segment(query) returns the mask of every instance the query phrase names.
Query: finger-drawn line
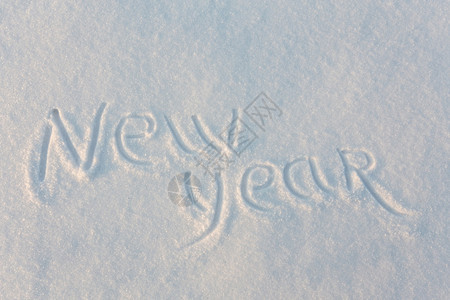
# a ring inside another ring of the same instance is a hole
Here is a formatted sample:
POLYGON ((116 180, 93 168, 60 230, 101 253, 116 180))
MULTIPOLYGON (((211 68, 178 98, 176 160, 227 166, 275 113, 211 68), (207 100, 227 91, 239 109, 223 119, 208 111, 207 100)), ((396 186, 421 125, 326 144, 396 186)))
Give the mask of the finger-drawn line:
POLYGON ((268 177, 266 182, 261 184, 262 185, 257 185, 253 186, 253 189, 256 190, 261 190, 271 186, 274 181, 274 168, 271 166, 260 165, 260 167, 267 170, 268 172, 268 177))
POLYGON ((138 119, 144 120, 147 125, 145 132, 141 134, 127 134, 126 133, 125 138, 130 139, 138 139, 148 137, 150 136, 153 131, 153 134, 156 130, 156 126, 154 121, 151 121, 149 117, 144 115, 133 114, 126 117, 129 119, 138 119))
POLYGON ((52 110, 51 114, 56 125, 62 137, 62 138, 74 160, 76 166, 80 166, 80 158, 70 138, 68 133, 63 124, 60 115, 59 110, 55 108, 55 109, 52 110))
POLYGON ((265 165, 256 165, 249 168, 244 172, 241 183, 241 195, 245 203, 252 208, 259 211, 265 212, 271 209, 270 208, 260 205, 255 202, 251 199, 253 197, 249 191, 249 186, 248 182, 251 175, 255 169, 259 168, 267 170, 268 174, 269 174, 267 179, 265 183, 253 187, 254 190, 260 190, 271 186, 274 180, 274 171, 273 167, 265 165))
POLYGON ((311 197, 312 193, 311 192, 307 194, 301 193, 295 186, 293 181, 292 180, 290 175, 291 169, 294 165, 295 164, 300 162, 304 162, 308 161, 304 158, 299 158, 287 164, 283 170, 283 179, 285 182, 286 186, 291 193, 296 196, 300 198, 306 199, 311 197))
POLYGON ((219 224, 222 211, 223 203, 223 181, 220 173, 216 173, 215 175, 215 179, 217 187, 216 198, 216 203, 215 212, 212 220, 210 225, 206 231, 198 238, 194 241, 188 244, 187 247, 191 246, 200 242, 204 240, 205 239, 216 230, 219 224))
MULTIPOLYGON (((374 169, 376 165, 376 161, 372 153, 365 151, 363 151, 363 153, 367 161, 367 165, 363 168, 368 171, 374 169)), ((343 152, 346 152, 344 149, 343 152)))
POLYGON ((342 150, 338 148, 337 151, 344 165, 344 170, 347 187, 351 192, 353 189, 353 180, 351 176, 351 169, 350 167, 351 165, 348 159, 345 154, 354 153, 362 153, 365 157, 367 161, 367 162, 366 166, 365 166, 358 168, 353 167, 352 169, 357 170, 371 170, 375 167, 376 163, 374 158, 372 154, 367 153, 366 151, 360 150, 353 150, 355 151, 349 150, 342 150))
POLYGON ((131 163, 139 165, 148 165, 152 163, 149 161, 137 159, 128 154, 125 148, 125 146, 123 142, 123 138, 121 134, 121 133, 126 121, 126 118, 122 118, 119 123, 117 127, 115 132, 115 136, 117 148, 119 152, 124 158, 126 160, 131 163))
POLYGON ((201 211, 206 211, 206 209, 199 201, 195 201, 193 204, 193 206, 194 206, 200 210, 201 211))
MULTIPOLYGON (((193 205, 197 206, 200 210, 204 211, 206 210, 199 202, 194 195, 193 189, 194 187, 192 184, 192 173, 189 171, 184 173, 184 182, 183 184, 185 188, 185 190, 188 196, 191 200, 193 205)), ((195 187, 196 190, 199 190, 197 189, 199 188, 195 187)))
POLYGON ((93 160, 94 155, 98 139, 101 122, 103 112, 104 112, 106 105, 106 103, 102 103, 97 112, 94 119, 94 125, 89 146, 88 147, 87 157, 86 161, 84 165, 84 169, 87 170, 92 166, 93 160))
POLYGON ((371 170, 375 167, 376 162, 372 154, 367 152, 363 150, 345 150, 337 149, 339 156, 340 156, 344 166, 344 171, 347 182, 347 187, 351 192, 353 189, 353 182, 351 174, 353 170, 358 176, 365 187, 377 202, 385 209, 389 212, 396 215, 402 215, 406 214, 396 209, 386 202, 380 194, 376 190, 367 177, 364 171, 371 170), (357 167, 351 164, 345 154, 353 153, 362 153, 365 157, 367 161, 366 165, 362 167, 357 167))
POLYGON ((237 111, 237 109, 232 109, 232 120, 230 126, 230 128, 228 134, 228 145, 233 145, 236 139, 237 123, 238 116, 237 111))
POLYGON ((311 170, 311 172, 313 179, 318 187, 324 191, 328 193, 330 193, 332 189, 329 185, 324 174, 321 172, 318 166, 318 162, 317 158, 313 157, 309 157, 309 163, 311 170))
POLYGON ((201 184, 197 177, 193 176, 191 172, 183 172, 172 178, 168 186, 168 192, 170 200, 175 204, 180 206, 187 207, 194 205, 203 210, 204 208, 201 204, 195 205, 199 197, 194 195, 194 191, 198 193, 195 195, 200 195, 201 189, 201 184), (183 190, 185 191, 183 194, 183 190))
POLYGON ((353 189, 353 180, 352 180, 350 171, 348 167, 348 161, 347 159, 339 149, 337 149, 338 151, 338 153, 344 163, 344 174, 346 181, 347 189, 350 191, 354 190, 353 189))
POLYGON ((194 151, 187 146, 183 141, 181 138, 180 134, 178 132, 170 119, 165 114, 164 117, 169 128, 171 132, 174 139, 180 148, 185 152, 189 154, 192 154, 194 151))
POLYGON ((40 157, 39 169, 38 178, 40 182, 44 181, 46 174, 47 165, 48 155, 49 146, 52 133, 52 126, 48 125, 45 127, 45 131, 41 150, 40 157))
POLYGON ((357 173, 366 188, 379 204, 389 212, 395 215, 402 215, 407 214, 395 209, 395 208, 389 205, 375 189, 365 175, 360 170, 356 170, 357 173))
POLYGON ((196 115, 192 115, 191 118, 200 137, 206 144, 212 144, 212 140, 208 137, 204 130, 202 125, 201 125, 199 120, 197 116, 196 115))

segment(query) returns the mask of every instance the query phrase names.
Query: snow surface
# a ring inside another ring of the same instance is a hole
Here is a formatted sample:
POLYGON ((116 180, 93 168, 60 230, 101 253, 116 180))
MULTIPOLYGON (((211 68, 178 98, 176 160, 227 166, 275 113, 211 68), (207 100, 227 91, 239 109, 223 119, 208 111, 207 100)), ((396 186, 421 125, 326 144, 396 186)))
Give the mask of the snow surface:
POLYGON ((0 294, 2 299, 156 299, 160 298, 249 299, 335 298, 378 299, 448 299, 449 285, 450 100, 449 95, 449 1, 260 1, 253 3, 242 1, 108 1, 8 0, 0 2, 0 140, 0 294), (209 145, 231 160, 221 172, 203 170, 201 158, 209 145), (236 135, 246 130, 246 146, 236 149, 236 135), (178 188, 193 198, 173 198, 178 188))

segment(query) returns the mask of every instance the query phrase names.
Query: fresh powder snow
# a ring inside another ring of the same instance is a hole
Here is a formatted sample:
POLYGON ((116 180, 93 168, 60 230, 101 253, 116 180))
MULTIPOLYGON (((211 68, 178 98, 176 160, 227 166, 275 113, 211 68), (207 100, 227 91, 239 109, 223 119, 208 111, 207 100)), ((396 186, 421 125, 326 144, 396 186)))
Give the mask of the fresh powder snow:
POLYGON ((449 299, 450 87, 449 1, 255 1, 152 1, 136 0, 90 1, 60 0, 6 0, 0 2, 0 299, 449 299))

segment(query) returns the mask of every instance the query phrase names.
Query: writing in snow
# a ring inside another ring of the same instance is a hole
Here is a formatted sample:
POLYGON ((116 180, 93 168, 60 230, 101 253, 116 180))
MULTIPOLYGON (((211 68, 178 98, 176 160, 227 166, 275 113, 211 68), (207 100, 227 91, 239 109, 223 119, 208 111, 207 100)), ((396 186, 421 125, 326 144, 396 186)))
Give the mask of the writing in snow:
MULTIPOLYGON (((218 188, 221 184, 223 171, 239 157, 258 137, 254 130, 238 116, 234 109, 232 121, 214 142, 212 137, 206 135, 204 127, 195 116, 191 117, 201 138, 207 145, 200 151, 196 151, 185 144, 183 136, 168 117, 164 116, 168 128, 180 150, 194 155, 194 160, 208 172, 215 175, 218 188)), ((102 120, 107 104, 102 102, 94 117, 90 137, 85 146, 87 150, 83 160, 77 149, 81 146, 74 144, 59 110, 53 109, 44 130, 38 161, 36 176, 37 182, 43 183, 49 171, 49 153, 54 135, 54 131, 58 131, 59 138, 66 149, 74 167, 87 172, 93 167, 99 138, 102 127, 102 120)), ((346 187, 350 192, 356 188, 356 179, 383 208, 389 212, 397 215, 408 214, 406 210, 395 203, 391 197, 386 195, 384 188, 372 178, 371 173, 376 165, 374 156, 368 150, 352 149, 337 149, 337 153, 342 163, 346 187)), ((115 128, 114 134, 115 146, 120 156, 132 165, 152 165, 148 157, 143 157, 133 152, 129 146, 129 142, 144 139, 152 139, 157 126, 156 120, 150 113, 130 113, 125 117, 121 118, 115 128), (147 126, 135 127, 131 131, 126 125, 134 122, 144 122, 147 126)), ((326 193, 331 193, 333 189, 322 174, 317 157, 301 157, 287 163, 283 169, 283 182, 290 193, 299 198, 309 198, 311 194, 300 189, 294 180, 293 171, 296 167, 308 170, 318 189, 326 193)), ((263 206, 256 204, 250 196, 253 190, 259 190, 273 186, 274 169, 268 165, 258 165, 247 168, 241 179, 241 197, 253 209, 266 210, 263 206), (259 185, 253 182, 251 174, 258 169, 265 171, 268 175, 265 182, 259 185)), ((257 111, 249 113, 249 106, 245 111, 263 133, 275 119, 281 115, 281 110, 276 106, 268 106, 272 101, 263 103, 266 109, 259 107, 257 111)))

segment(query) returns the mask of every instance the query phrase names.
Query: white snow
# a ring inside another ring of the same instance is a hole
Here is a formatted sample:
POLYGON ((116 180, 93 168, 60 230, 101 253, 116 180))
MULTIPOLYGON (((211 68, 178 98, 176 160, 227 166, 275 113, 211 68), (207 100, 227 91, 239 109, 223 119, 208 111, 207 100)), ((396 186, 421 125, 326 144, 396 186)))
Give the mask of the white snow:
POLYGON ((449 188, 450 184, 449 1, 390 1, 195 1, 170 1, 118 0, 114 1, 10 0, 0 2, 0 299, 294 299, 376 298, 381 299, 447 299, 449 292, 449 188), (223 169, 203 168, 213 157, 223 169), (184 198, 187 205, 174 204, 184 198))

